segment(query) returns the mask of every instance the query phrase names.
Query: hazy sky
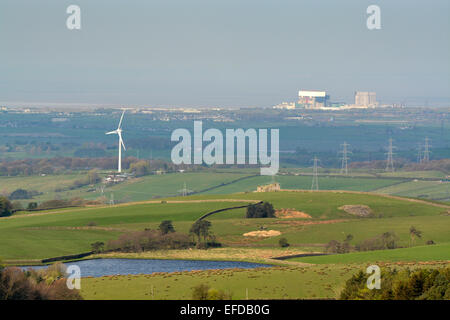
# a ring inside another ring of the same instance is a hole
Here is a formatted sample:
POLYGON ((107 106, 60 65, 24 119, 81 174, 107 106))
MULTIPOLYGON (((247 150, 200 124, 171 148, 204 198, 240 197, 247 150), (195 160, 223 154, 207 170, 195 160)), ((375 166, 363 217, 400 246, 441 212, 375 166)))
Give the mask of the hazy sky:
POLYGON ((0 0, 0 101, 17 102, 94 103, 135 105, 222 106, 269 106, 284 101, 295 101, 298 89, 324 89, 330 93, 332 100, 352 102, 354 90, 376 90, 379 99, 386 102, 429 98, 430 102, 437 98, 450 100, 450 0, 370 0, 167 0, 0 0), (69 31, 66 27, 66 9, 71 3, 81 6, 82 30, 69 31), (381 30, 368 30, 366 26, 366 9, 371 3, 381 7, 381 30))

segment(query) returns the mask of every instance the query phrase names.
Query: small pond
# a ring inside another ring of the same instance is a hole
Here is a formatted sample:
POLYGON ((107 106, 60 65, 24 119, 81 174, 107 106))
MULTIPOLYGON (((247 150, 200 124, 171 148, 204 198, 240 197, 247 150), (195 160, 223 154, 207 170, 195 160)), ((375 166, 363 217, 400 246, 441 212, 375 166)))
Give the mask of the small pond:
MULTIPOLYGON (((246 262, 226 261, 211 261, 189 260, 170 260, 148 259, 91 259, 67 263, 63 263, 67 266, 74 265, 79 265, 81 272, 81 277, 99 277, 109 275, 149 274, 157 272, 172 272, 198 270, 219 269, 228 269, 233 268, 246 269, 264 267, 270 267, 270 265, 246 262)), ((21 269, 29 269, 27 268, 40 269, 45 268, 48 266, 25 266, 21 269)))

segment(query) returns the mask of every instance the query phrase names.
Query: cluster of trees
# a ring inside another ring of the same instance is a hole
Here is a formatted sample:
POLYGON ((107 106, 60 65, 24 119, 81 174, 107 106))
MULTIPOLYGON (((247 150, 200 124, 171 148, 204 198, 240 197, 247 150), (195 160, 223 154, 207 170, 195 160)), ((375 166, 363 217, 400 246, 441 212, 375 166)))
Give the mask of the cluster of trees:
POLYGON ((370 275, 361 270, 347 281, 343 290, 340 295, 340 299, 349 300, 446 300, 450 300, 450 267, 438 269, 421 269, 413 271, 408 269, 400 271, 393 269, 381 269, 381 288, 371 290, 367 288, 367 282, 370 275))
POLYGON ((0 300, 81 300, 82 298, 78 290, 74 289, 72 290, 68 289, 65 278, 66 270, 62 264, 58 263, 45 269, 39 270, 31 270, 24 271, 20 268, 10 267, 5 268, 0 266, 0 300))
MULTIPOLYGON (((97 158, 58 157, 53 158, 41 159, 28 159, 9 161, 0 161, 0 176, 25 176, 41 174, 46 174, 61 173, 70 170, 87 170, 95 168, 99 169, 110 170, 117 168, 117 158, 113 157, 97 158)), ((132 163, 137 162, 138 159, 131 157, 122 158, 122 166, 124 169, 128 169, 132 163)))
POLYGON ((246 218, 274 218, 275 216, 275 211, 272 204, 268 202, 264 202, 262 203, 258 203, 247 207, 246 216, 246 218))
POLYGON ((350 243, 353 238, 353 235, 349 234, 347 234, 343 242, 340 242, 336 240, 331 240, 326 246, 326 251, 332 253, 347 253, 351 251, 352 247, 350 243))
POLYGON ((189 236, 187 235, 175 232, 166 234, 161 233, 159 230, 146 230, 142 231, 134 232, 123 234, 117 239, 108 241, 106 249, 110 251, 133 252, 140 252, 152 250, 183 249, 186 249, 192 246, 192 243, 189 236))
POLYGON ((29 202, 27 206, 24 208, 20 202, 12 202, 6 197, 0 195, 0 217, 8 216, 14 213, 15 211, 26 210, 32 211, 33 210, 45 210, 62 208, 89 205, 97 205, 102 203, 97 200, 86 200, 81 198, 63 199, 57 199, 45 201, 39 204, 36 202, 29 202))
POLYGON ((191 226, 189 235, 177 232, 169 219, 161 222, 158 228, 154 230, 148 229, 140 231, 123 234, 117 239, 108 241, 106 245, 102 242, 96 242, 91 244, 92 251, 96 253, 105 251, 138 252, 153 250, 186 249, 195 246, 200 249, 205 249, 211 247, 216 247, 220 246, 211 231, 211 222, 204 220, 198 220, 191 226))
MULTIPOLYGON (((332 253, 347 253, 354 250, 359 251, 365 251, 380 250, 393 249, 398 248, 398 242, 399 238, 395 232, 389 231, 376 236, 362 241, 353 246, 349 243, 353 240, 353 235, 348 234, 342 243, 336 240, 332 240, 326 244, 326 251, 332 253)), ((413 226, 411 226, 409 230, 410 239, 409 244, 411 246, 415 245, 415 240, 422 237, 422 232, 413 226)), ((434 244, 434 240, 428 240, 426 243, 430 245, 434 244)))
MULTIPOLYGON (((133 252, 141 252, 151 250, 180 249, 187 249, 193 245, 189 236, 187 235, 176 232, 171 221, 165 219, 159 226, 157 230, 146 229, 143 231, 134 232, 123 234, 116 240, 111 240, 107 243, 106 250, 112 251, 133 252)), ((102 242, 96 242, 91 245, 93 252, 100 252, 104 250, 104 246, 102 242)))
MULTIPOLYGON (((395 168, 401 168, 406 171, 420 171, 431 170, 440 171, 448 173, 450 172, 450 159, 431 160, 431 161, 421 163, 409 162, 403 159, 396 159, 395 164, 395 168)), ((367 169, 384 169, 386 166, 386 160, 374 160, 372 161, 353 162, 350 164, 350 168, 367 169)))
POLYGON ((193 236, 197 237, 196 247, 200 249, 206 249, 210 247, 219 247, 222 245, 217 242, 215 237, 211 230, 212 225, 210 221, 204 220, 197 220, 191 227, 189 232, 193 236))
POLYGON ((398 247, 398 237, 395 232, 386 232, 382 234, 372 238, 367 239, 357 244, 355 248, 359 251, 381 250, 388 249, 394 249, 398 247))
POLYGON ((219 290, 212 288, 207 284, 200 284, 192 288, 192 299, 195 300, 231 300, 232 298, 232 293, 230 292, 226 292, 222 290, 219 290))
POLYGON ((440 160, 432 160, 427 162, 417 163, 409 163, 403 167, 405 168, 403 169, 410 171, 420 171, 429 170, 442 171, 448 173, 450 173, 450 159, 442 159, 440 160))
POLYGON ((8 198, 4 197, 5 196, 0 196, 0 217, 10 216, 11 215, 13 211, 13 207, 11 203, 8 198))
POLYGON ((87 176, 86 177, 81 179, 75 180, 70 188, 71 189, 73 190, 74 189, 80 188, 87 185, 92 185, 101 182, 101 178, 98 173, 96 169, 91 169, 87 174, 87 176))
POLYGON ((8 198, 11 200, 15 200, 30 199, 34 197, 32 196, 36 196, 42 194, 42 193, 35 191, 31 191, 19 188, 10 193, 8 198))
MULTIPOLYGON (((0 161, 0 176, 26 176, 42 174, 55 174, 67 172, 69 170, 89 170, 93 169, 108 170, 112 170, 117 168, 117 157, 90 158, 72 157, 55 157, 46 159, 29 159, 9 161, 0 161)), ((194 169, 186 165, 174 165, 171 161, 159 160, 140 160, 134 157, 127 157, 122 159, 122 168, 126 170, 130 169, 138 176, 147 175, 157 170, 162 170, 166 172, 173 172, 182 169, 201 170, 202 166, 195 166, 194 169)))

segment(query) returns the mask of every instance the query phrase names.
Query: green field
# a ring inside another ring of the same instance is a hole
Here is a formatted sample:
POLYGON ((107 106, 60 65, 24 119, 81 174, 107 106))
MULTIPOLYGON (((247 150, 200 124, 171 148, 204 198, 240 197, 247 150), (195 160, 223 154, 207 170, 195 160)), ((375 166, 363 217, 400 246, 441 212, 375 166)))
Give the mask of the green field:
POLYGON ((420 262, 423 261, 450 261, 450 243, 424 246, 386 250, 381 250, 361 252, 354 252, 345 254, 341 254, 322 256, 307 257, 290 259, 290 261, 294 261, 317 264, 338 264, 361 263, 370 263, 408 261, 420 262))
POLYGON ((216 289, 232 292, 232 299, 245 299, 247 290, 249 299, 288 299, 311 298, 336 298, 338 292, 343 285, 346 279, 350 276, 349 272, 359 270, 359 266, 350 267, 344 266, 331 267, 323 266, 313 267, 281 267, 247 270, 217 270, 190 272, 170 273, 163 275, 139 275, 93 278, 82 278, 82 294, 85 299, 191 299, 192 288, 199 284, 205 283, 216 289))
POLYGON ((427 199, 434 200, 439 200, 450 201, 450 182, 443 183, 439 181, 407 181, 409 182, 400 183, 395 185, 382 188, 374 191, 379 193, 411 197, 427 199))
POLYGON ((70 210, 55 210, 43 215, 21 215, 10 218, 1 218, 0 231, 0 257, 4 259, 40 259, 89 251, 91 243, 116 238, 119 233, 129 230, 142 229, 151 226, 157 226, 162 220, 189 221, 186 228, 204 213, 229 206, 234 206, 240 203, 219 203, 167 204, 152 204, 93 208, 70 210), (93 222, 97 225, 89 228, 88 224, 93 222))
MULTIPOLYGON (((247 291, 250 299, 284 299, 337 298, 346 280, 355 272, 371 263, 413 262, 412 267, 418 267, 417 261, 445 265, 450 259, 450 207, 425 201, 358 192, 328 191, 284 191, 267 193, 201 194, 183 197, 164 198, 145 202, 93 207, 56 209, 33 213, 23 213, 0 219, 0 257, 8 264, 39 263, 40 259, 87 252, 93 242, 114 239, 125 232, 157 227, 162 220, 172 220, 176 231, 187 233, 193 222, 205 213, 222 208, 227 208, 262 200, 272 203, 276 209, 292 208, 309 214, 312 218, 295 218, 245 219, 245 209, 228 210, 209 217, 214 234, 224 247, 219 249, 154 251, 139 253, 109 253, 97 255, 99 257, 173 259, 233 260, 271 263, 277 267, 248 270, 214 270, 143 275, 115 276, 82 279, 82 296, 87 299, 190 299, 192 287, 205 282, 213 288, 231 292, 234 299, 245 299, 247 291), (274 260, 274 257, 310 252, 323 252, 325 244, 332 239, 342 241, 347 234, 353 234, 352 245, 387 231, 394 231, 399 237, 398 245, 405 247, 409 245, 409 229, 412 224, 422 231, 422 239, 416 239, 414 247, 379 251, 361 252, 313 257, 295 258, 286 261, 274 260), (360 218, 338 208, 350 204, 363 204, 370 207, 377 218, 360 218), (281 235, 268 238, 244 237, 244 233, 261 229, 281 231, 281 235), (278 242, 281 237, 286 237, 291 246, 287 248, 280 248, 278 242), (427 240, 433 240, 437 245, 424 245, 427 240)), ((150 185, 158 182, 159 176, 153 176, 140 182, 150 185)), ((174 175, 173 184, 179 183, 178 177, 174 175)), ((217 183, 212 177, 208 184, 217 183)))
MULTIPOLYGON (((246 299, 248 294, 248 299, 316 299, 320 298, 337 299, 347 279, 360 270, 366 270, 367 264, 340 264, 336 265, 323 265, 279 267, 245 270, 215 270, 146 275, 115 276, 96 278, 83 278, 81 293, 85 299, 146 299, 150 300, 183 299, 192 299, 192 287, 201 284, 208 284, 212 289, 223 290, 232 294, 232 299, 246 299)), ((443 267, 446 263, 437 263, 426 266, 430 268, 443 267)), ((407 267, 413 269, 419 266, 393 266, 398 269, 407 267)))
POLYGON ((4 259, 39 259, 88 251, 91 243, 115 238, 118 234, 131 230, 142 230, 146 228, 155 228, 163 220, 172 220, 176 229, 182 232, 187 232, 194 221, 205 213, 218 209, 246 204, 245 200, 264 200, 272 203, 276 209, 293 208, 308 213, 313 217, 312 221, 323 221, 329 219, 338 219, 336 223, 301 225, 302 219, 243 219, 245 209, 222 212, 209 218, 213 224, 213 233, 226 245, 237 246, 276 247, 279 236, 267 239, 243 237, 243 233, 259 230, 261 226, 280 231, 292 244, 307 247, 311 244, 323 244, 333 239, 342 239, 344 234, 352 233, 357 241, 388 231, 398 232, 401 244, 408 241, 408 227, 414 224, 424 232, 424 237, 416 243, 430 239, 439 243, 450 240, 447 232, 449 225, 449 216, 442 215, 447 209, 428 203, 389 198, 370 194, 331 192, 275 192, 273 193, 246 193, 230 195, 199 195, 175 198, 166 200, 193 201, 184 203, 162 203, 158 200, 154 203, 128 204, 113 206, 81 208, 48 211, 43 214, 23 214, 9 218, 2 218, 0 226, 0 256, 4 259), (358 218, 339 209, 344 204, 366 204, 383 218, 369 219, 358 218), (243 202, 227 202, 228 198, 243 202), (219 202, 203 202, 207 200, 215 200, 219 202))
MULTIPOLYGON (((203 194, 228 194, 240 192, 250 192, 256 190, 257 186, 273 182, 272 178, 258 175, 258 169, 208 169, 200 172, 172 173, 161 175, 153 175, 130 179, 125 182, 113 185, 107 185, 101 194, 101 184, 86 186, 70 190, 74 182, 85 177, 87 172, 83 171, 68 174, 18 177, 0 177, 0 191, 6 195, 19 188, 42 193, 31 199, 20 200, 25 207, 30 201, 40 202, 53 199, 61 199, 82 198, 92 200, 108 201, 112 195, 116 203, 141 201, 159 197, 168 197, 180 195, 185 184, 188 192, 203 194)), ((374 173, 359 171, 346 176, 332 170, 320 173, 319 180, 319 189, 324 190, 341 190, 374 192, 409 197, 423 198, 431 200, 450 201, 450 183, 441 183, 439 179, 443 178, 443 173, 436 171, 430 171, 383 173, 374 173), (419 180, 423 178, 436 180, 419 180)), ((296 168, 288 171, 290 175, 283 174, 276 177, 275 181, 280 183, 282 189, 297 189, 310 190, 312 179, 309 168, 303 169, 296 168)))

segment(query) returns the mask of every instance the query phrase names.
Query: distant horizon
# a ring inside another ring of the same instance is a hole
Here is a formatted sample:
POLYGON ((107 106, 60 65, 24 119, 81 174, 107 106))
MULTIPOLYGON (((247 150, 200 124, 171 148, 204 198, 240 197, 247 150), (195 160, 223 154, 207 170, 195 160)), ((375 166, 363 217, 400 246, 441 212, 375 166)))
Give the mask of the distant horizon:
MULTIPOLYGON (((196 108, 204 109, 213 108, 231 108, 270 108, 275 105, 210 105, 194 104, 190 105, 162 104, 155 104, 113 103, 89 102, 63 102, 29 101, 0 101, 0 107, 21 108, 47 108, 69 107, 92 108, 119 108, 123 107, 136 108, 196 108)), ((381 100, 376 99, 383 104, 397 104, 406 103, 405 107, 418 108, 416 107, 443 108, 450 108, 450 98, 443 98, 439 97, 433 98, 417 97, 407 98, 389 101, 381 100)), ((296 99, 285 99, 280 101, 277 103, 288 102, 296 102, 296 99)), ((349 104, 353 104, 353 101, 336 100, 330 99, 334 101, 344 102, 349 104)))

